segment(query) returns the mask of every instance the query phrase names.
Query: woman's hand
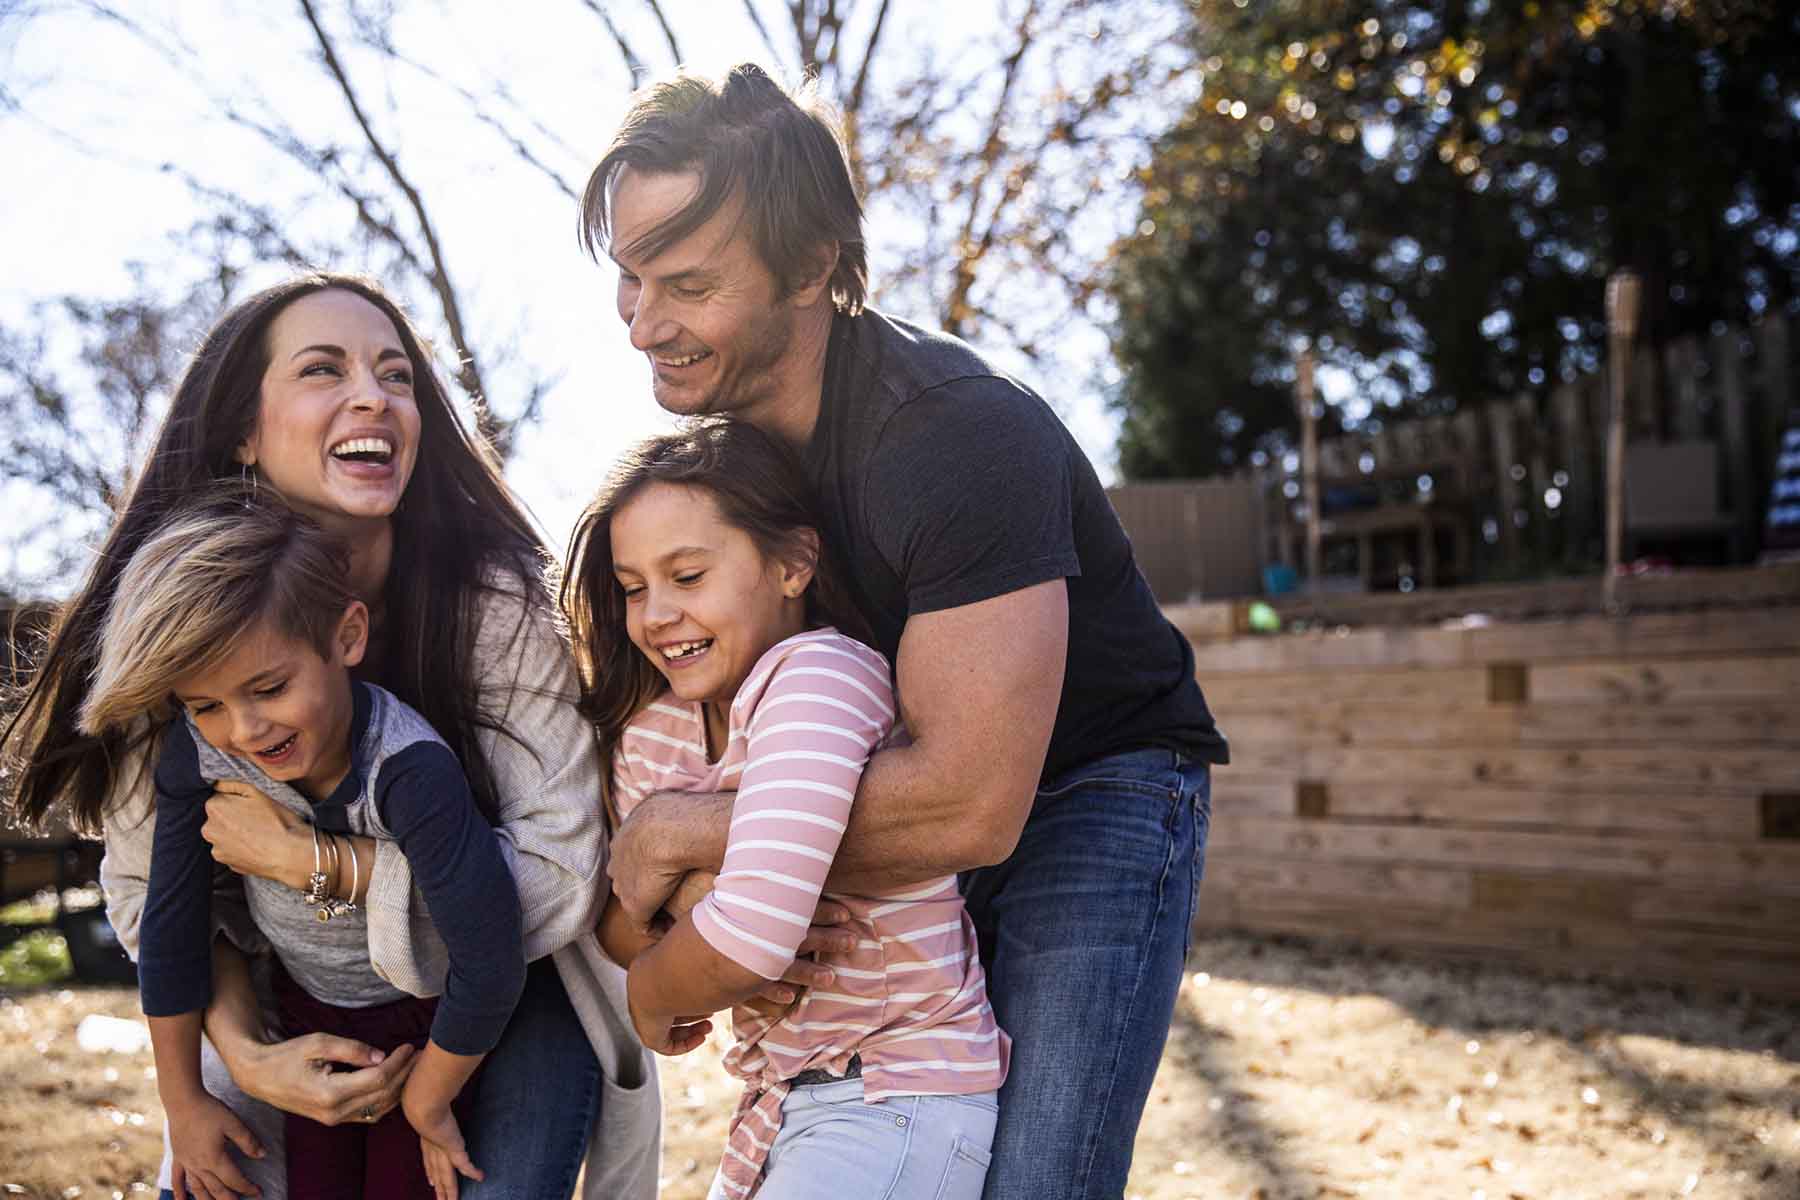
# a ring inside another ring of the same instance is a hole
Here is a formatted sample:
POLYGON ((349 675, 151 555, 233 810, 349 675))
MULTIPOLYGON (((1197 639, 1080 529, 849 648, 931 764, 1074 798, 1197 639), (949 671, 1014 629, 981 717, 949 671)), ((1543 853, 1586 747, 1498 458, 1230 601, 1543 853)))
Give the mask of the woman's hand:
POLYGON ((259 876, 304 892, 314 869, 312 830, 303 820, 250 784, 234 780, 219 781, 206 805, 207 816, 201 834, 212 847, 215 860, 240 874, 259 876))
POLYGON ((416 1059, 415 1048, 408 1043, 385 1055, 361 1042, 325 1034, 309 1034, 270 1044, 218 1046, 233 1079, 244 1092, 281 1110, 330 1126, 348 1122, 367 1123, 377 1120, 400 1104, 402 1089, 416 1059), (336 1073, 332 1068, 337 1063, 356 1069, 336 1073))

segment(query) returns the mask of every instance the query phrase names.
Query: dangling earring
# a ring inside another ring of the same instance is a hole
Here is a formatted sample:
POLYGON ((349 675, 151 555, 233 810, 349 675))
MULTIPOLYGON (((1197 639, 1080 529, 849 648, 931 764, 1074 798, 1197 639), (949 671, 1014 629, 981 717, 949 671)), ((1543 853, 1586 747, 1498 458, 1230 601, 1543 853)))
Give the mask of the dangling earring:
POLYGON ((259 477, 252 464, 246 463, 241 466, 241 481, 249 493, 245 500, 246 508, 250 508, 258 497, 259 477))

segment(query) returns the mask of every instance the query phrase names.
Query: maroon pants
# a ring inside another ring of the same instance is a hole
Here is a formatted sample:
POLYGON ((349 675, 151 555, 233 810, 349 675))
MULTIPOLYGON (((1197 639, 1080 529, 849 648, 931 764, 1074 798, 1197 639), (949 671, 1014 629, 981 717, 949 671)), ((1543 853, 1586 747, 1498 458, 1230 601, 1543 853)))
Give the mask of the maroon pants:
MULTIPOLYGON (((419 1139, 398 1106, 374 1123, 348 1122, 332 1127, 289 1113, 285 1118, 287 1179, 290 1200, 360 1200, 364 1197, 399 1200, 435 1200, 423 1166, 419 1139)), ((407 997, 387 1004, 358 1008, 337 1007, 315 999, 300 988, 277 963, 272 981, 281 1021, 288 1036, 319 1032, 357 1040, 389 1053, 408 1042, 421 1049, 427 1040, 437 1000, 407 997)), ((466 1130, 468 1106, 476 1084, 472 1080, 452 1108, 466 1130)))

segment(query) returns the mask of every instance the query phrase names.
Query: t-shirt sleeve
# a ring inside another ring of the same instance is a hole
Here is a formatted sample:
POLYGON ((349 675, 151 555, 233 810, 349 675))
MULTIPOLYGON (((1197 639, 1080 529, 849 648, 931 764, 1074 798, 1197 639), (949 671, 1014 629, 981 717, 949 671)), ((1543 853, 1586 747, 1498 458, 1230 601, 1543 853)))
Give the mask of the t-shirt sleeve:
POLYGON ((420 741, 384 761, 374 791, 376 807, 406 859, 433 922, 448 951, 449 968, 431 1032, 432 1041, 453 1054, 486 1054, 498 1041, 524 988, 525 970, 519 897, 493 830, 480 815, 460 764, 447 746, 420 741))
POLYGON ((979 377, 942 384, 900 408, 888 422, 871 457, 864 518, 878 548, 904 585, 909 612, 916 614, 971 604, 1051 580, 1080 574, 1071 509, 1071 443, 1059 420, 1042 401, 1002 377, 979 377))
POLYGON ((200 835, 212 786, 201 773, 196 745, 185 722, 177 718, 166 727, 154 770, 155 808, 151 858, 141 930, 138 971, 142 1007, 147 1016, 173 1016, 204 1009, 211 999, 211 895, 214 861, 209 844, 200 835))
POLYGON ((873 652, 822 641, 800 647, 777 664, 747 726, 748 753, 733 806, 725 857, 713 891, 692 910, 696 929, 716 951, 763 978, 778 979, 793 961, 807 931, 846 826, 858 783, 872 751, 894 723, 893 695, 885 666, 873 652))

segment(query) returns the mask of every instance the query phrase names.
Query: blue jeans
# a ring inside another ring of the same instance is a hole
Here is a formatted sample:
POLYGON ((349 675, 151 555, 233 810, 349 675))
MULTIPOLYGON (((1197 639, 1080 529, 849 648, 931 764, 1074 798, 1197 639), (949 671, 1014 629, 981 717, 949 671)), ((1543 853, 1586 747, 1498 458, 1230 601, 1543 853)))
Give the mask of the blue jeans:
POLYGON ((599 1062, 570 1002, 554 962, 546 956, 529 965, 525 989, 501 1040, 482 1066, 472 1118, 463 1130, 471 1159, 487 1175, 484 1181, 461 1180, 460 1195, 475 1200, 549 1200, 572 1195, 600 1104, 601 1078, 599 1062))
MULTIPOLYGON (((863 1099, 863 1080, 849 1080, 793 1088, 782 1105, 782 1127, 769 1151, 755 1200, 978 1200, 987 1169, 997 1107, 994 1092, 965 1095, 907 1095, 867 1104, 863 1099)), ((708 1199, 715 1200, 725 1194, 716 1175, 708 1199)))
POLYGON ((965 874, 961 889, 979 937, 990 997, 1000 1025, 1014 1039, 1010 1071, 1003 1089, 985 1200, 1052 1200, 1123 1195, 1136 1132, 1165 1043, 1188 948, 1210 817, 1210 769, 1165 749, 1119 753, 1069 770, 1040 789, 1018 846, 1007 862, 965 874))

